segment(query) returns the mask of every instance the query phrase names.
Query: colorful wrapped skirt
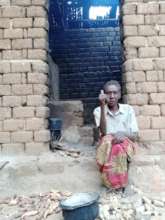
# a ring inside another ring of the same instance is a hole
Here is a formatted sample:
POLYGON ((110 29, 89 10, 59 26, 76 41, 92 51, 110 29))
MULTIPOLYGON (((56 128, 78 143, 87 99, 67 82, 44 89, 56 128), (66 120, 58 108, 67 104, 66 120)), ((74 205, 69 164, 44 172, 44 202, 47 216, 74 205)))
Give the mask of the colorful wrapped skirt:
POLYGON ((135 152, 135 144, 127 138, 122 143, 118 144, 114 144, 112 145, 113 136, 111 135, 107 135, 103 137, 102 138, 96 152, 96 159, 101 175, 103 183, 106 187, 115 189, 124 188, 128 183, 128 164, 131 160, 131 159, 135 152))

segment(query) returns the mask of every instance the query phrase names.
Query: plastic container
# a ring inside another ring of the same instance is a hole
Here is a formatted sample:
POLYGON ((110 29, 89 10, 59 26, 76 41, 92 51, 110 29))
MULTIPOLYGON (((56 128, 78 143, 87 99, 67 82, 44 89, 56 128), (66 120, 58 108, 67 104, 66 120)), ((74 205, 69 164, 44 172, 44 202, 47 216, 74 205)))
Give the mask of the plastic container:
POLYGON ((62 206, 64 220, 95 220, 98 215, 99 210, 98 205, 99 194, 97 193, 92 192, 90 193, 77 193, 72 196, 69 198, 61 202, 61 208, 62 206))
POLYGON ((62 123, 62 119, 58 118, 49 118, 49 123, 51 134, 52 140, 54 141, 60 139, 61 135, 62 123))

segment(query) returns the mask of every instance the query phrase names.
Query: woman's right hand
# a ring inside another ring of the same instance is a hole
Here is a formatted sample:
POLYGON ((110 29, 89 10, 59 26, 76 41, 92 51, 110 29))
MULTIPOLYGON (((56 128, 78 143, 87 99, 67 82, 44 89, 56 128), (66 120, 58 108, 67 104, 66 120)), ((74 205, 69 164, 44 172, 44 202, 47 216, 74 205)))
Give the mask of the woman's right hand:
POLYGON ((106 104, 106 100, 107 96, 104 92, 104 90, 101 90, 99 96, 99 100, 101 105, 105 105, 106 104))

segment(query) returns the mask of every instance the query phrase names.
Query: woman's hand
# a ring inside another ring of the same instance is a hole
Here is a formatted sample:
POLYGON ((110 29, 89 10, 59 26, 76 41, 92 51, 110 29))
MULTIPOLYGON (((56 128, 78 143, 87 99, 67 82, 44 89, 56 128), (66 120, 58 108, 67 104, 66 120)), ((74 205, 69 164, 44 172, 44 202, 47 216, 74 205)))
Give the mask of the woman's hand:
POLYGON ((112 144, 119 144, 123 142, 124 142, 124 141, 126 137, 124 133, 122 132, 117 132, 117 133, 113 135, 114 139, 113 137, 112 144))
POLYGON ((101 105, 105 105, 106 104, 106 100, 107 96, 104 92, 104 90, 101 90, 99 96, 99 100, 101 105))

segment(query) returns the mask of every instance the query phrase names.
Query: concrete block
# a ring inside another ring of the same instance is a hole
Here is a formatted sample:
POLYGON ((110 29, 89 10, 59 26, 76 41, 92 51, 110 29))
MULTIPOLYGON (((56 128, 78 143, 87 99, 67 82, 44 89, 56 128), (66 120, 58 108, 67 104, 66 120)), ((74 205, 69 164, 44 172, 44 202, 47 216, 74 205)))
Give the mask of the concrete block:
POLYGON ((138 82, 137 85, 137 89, 136 87, 137 91, 137 92, 142 93, 152 93, 157 92, 157 86, 156 82, 138 82))
POLYGON ((37 49, 43 49, 48 50, 48 43, 47 39, 43 38, 39 39, 34 39, 34 48, 37 49))
POLYGON ((16 28, 28 28, 32 27, 33 21, 32 23, 32 18, 14 18, 12 21, 13 27, 16 28))
POLYGON ((4 120, 3 124, 4 122, 4 131, 11 131, 24 130, 25 126, 25 121, 21 119, 7 119, 9 120, 4 120))
POLYGON ((0 143, 3 143, 1 144, 6 143, 10 143, 10 132, 0 132, 0 143))
POLYGON ((7 7, 3 7, 2 10, 2 17, 9 18, 25 17, 25 8, 17 6, 5 6, 7 7))
POLYGON ((2 50, 11 49, 11 41, 8 39, 0 39, 0 49, 2 50))
POLYGON ((123 4, 122 11, 124 16, 125 15, 129 15, 134 14, 132 15, 136 14, 137 6, 136 4, 123 4))
POLYGON ((32 0, 32 5, 39 5, 43 6, 47 5, 47 0, 32 0))
POLYGON ((155 47, 143 47, 139 48, 139 49, 138 53, 140 58, 143 58, 141 57, 146 58, 150 58, 159 57, 159 49, 155 47))
POLYGON ((13 29, 5 29, 4 32, 4 38, 12 39, 23 38, 23 29, 17 28, 13 29))
POLYGON ((135 82, 129 82, 131 83, 126 83, 126 88, 127 94, 137 93, 136 92, 136 86, 135 82))
POLYGON ((48 101, 48 98, 46 96, 38 95, 29 95, 27 98, 27 105, 30 106, 37 106, 35 107, 40 106, 46 106, 48 101))
POLYGON ((5 107, 0 107, 0 120, 3 120, 11 118, 11 108, 5 107))
POLYGON ((37 142, 49 142, 50 140, 50 131, 48 130, 41 130, 39 131, 35 131, 34 134, 34 140, 37 142))
POLYGON ((30 118, 34 117, 35 111, 34 107, 28 107, 24 106, 26 107, 15 107, 13 110, 13 117, 16 118, 30 118))
POLYGON ((165 129, 161 129, 160 132, 160 139, 163 141, 165 141, 165 129))
POLYGON ((38 49, 29 49, 28 52, 28 58, 31 59, 40 59, 46 61, 47 59, 47 51, 46 50, 38 49))
POLYGON ((47 31, 43 28, 29 28, 28 31, 28 38, 46 38, 47 36, 47 31))
POLYGON ((163 80, 163 71, 147 71, 146 73, 146 77, 147 81, 156 81, 163 80))
POLYGON ((142 108, 142 112, 141 110, 142 115, 147 116, 159 116, 160 114, 160 106, 158 105, 144 105, 142 108))
POLYGON ((36 28, 37 27, 41 27, 46 29, 47 31, 49 27, 49 25, 48 20, 46 18, 36 17, 38 18, 34 18, 33 26, 36 28))
POLYGON ((160 3, 160 13, 164 14, 165 12, 165 4, 162 0, 160 3))
MULTIPOLYGON (((16 39, 12 40, 12 49, 31 49, 32 47, 32 39, 16 39)), ((9 47, 8 49, 10 49, 9 47)))
POLYGON ((123 23, 125 26, 128 25, 137 25, 144 24, 144 15, 124 15, 123 18, 123 23))
POLYGON ((147 3, 142 3, 137 5, 137 14, 147 14, 145 15, 152 14, 159 14, 159 3, 157 2, 151 2, 147 3))
POLYGON ((24 6, 31 6, 31 0, 22 0, 24 1, 20 0, 12 0, 11 3, 11 5, 24 6))
POLYGON ((14 143, 23 143, 32 142, 33 140, 33 132, 31 131, 15 131, 17 132, 12 132, 11 135, 11 142, 14 143))
POLYGON ((165 82, 157 82, 158 90, 158 92, 162 93, 160 92, 165 92, 165 82))
POLYGON ((43 130, 48 128, 48 121, 44 119, 40 118, 29 118, 31 119, 27 119, 26 122, 26 130, 35 130, 33 131, 38 130, 43 130))
POLYGON ((21 106, 22 102, 21 95, 20 97, 18 96, 4 96, 2 99, 3 106, 8 107, 10 107, 21 106))
POLYGON ((15 74, 14 73, 10 74, 5 74, 3 75, 3 79, 2 80, 3 84, 20 84, 21 82, 21 74, 17 73, 19 74, 15 74))
POLYGON ((154 69, 154 64, 152 60, 153 59, 149 59, 147 58, 145 59, 133 59, 132 62, 133 70, 139 71, 152 70, 154 69))
POLYGON ((165 41, 164 43, 165 37, 165 36, 151 36, 153 37, 148 37, 147 39, 149 48, 150 47, 161 47, 165 46, 165 41))
POLYGON ((138 94, 129 94, 124 96, 124 98, 126 102, 127 103, 133 105, 139 105, 139 106, 148 104, 148 95, 146 94, 142 94, 136 93, 138 94))
POLYGON ((154 27, 156 26, 151 25, 139 25, 138 28, 138 34, 141 36, 153 36, 158 34, 158 29, 154 27))
POLYGON ((35 111, 36 113, 35 117, 36 115, 36 117, 47 118, 50 116, 50 109, 47 107, 36 107, 35 111))
POLYGON ((16 155, 23 154, 24 152, 24 144, 20 144, 16 143, 18 144, 8 143, 10 144, 2 144, 2 154, 7 156, 12 155, 16 155))
POLYGON ((165 58, 155 58, 154 61, 154 66, 155 70, 165 70, 165 58))
POLYGON ((11 86, 9 85, 0 85, 0 96, 6 96, 4 95, 8 96, 6 95, 11 95, 11 86))
POLYGON ((146 15, 145 18, 145 24, 151 24, 155 25, 158 24, 156 25, 163 24, 164 24, 165 16, 164 14, 159 14, 155 15, 146 15))
POLYGON ((137 120, 139 129, 150 129, 151 127, 151 117, 147 116, 143 116, 141 115, 137 117, 137 120))
POLYGON ((6 29, 10 27, 10 19, 8 18, 1 18, 0 21, 0 28, 6 29))
POLYGON ((31 83, 34 84, 32 83, 37 84, 47 84, 48 82, 48 75, 43 73, 29 73, 27 74, 28 78, 28 83, 31 83))
POLYGON ((143 141, 159 141, 160 140, 159 131, 158 129, 144 129, 139 131, 140 140, 143 141))
POLYGON ((124 26, 123 28, 124 32, 124 35, 125 37, 130 36, 137 36, 138 34, 138 30, 137 26, 132 26, 134 25, 130 26, 132 25, 128 26, 124 26))
POLYGON ((165 117, 164 116, 161 116, 157 117, 152 117, 152 128, 155 129, 155 128, 158 129, 164 129, 165 127, 165 117))
POLYGON ((32 64, 32 71, 35 72, 44 73, 48 73, 49 71, 49 66, 46 62, 42 61, 33 61, 32 64))
POLYGON ((15 73, 20 72, 31 72, 31 63, 29 62, 19 60, 19 61, 12 62, 11 65, 11 72, 15 73))
POLYGON ((30 84, 15 84, 17 85, 12 85, 12 94, 15 95, 32 95, 33 93, 32 85, 30 84))
POLYGON ((22 51, 20 50, 4 50, 2 53, 3 60, 4 59, 10 60, 15 59, 22 59, 22 51))
POLYGON ((43 7, 37 6, 30 6, 32 7, 28 7, 27 10, 27 17, 46 17, 47 16, 47 12, 46 11, 43 7))
POLYGON ((36 95, 48 95, 49 91, 49 90, 48 86, 41 84, 34 84, 33 87, 33 94, 36 95))
POLYGON ((25 153, 31 155, 38 155, 44 153, 42 152, 46 152, 50 151, 50 148, 49 143, 44 143, 40 142, 42 143, 36 142, 38 143, 34 142, 30 142, 32 143, 26 143, 25 146, 25 153))
POLYGON ((0 73, 7 73, 11 72, 11 66, 9 61, 2 61, 4 60, 0 61, 0 73))
POLYGON ((147 44, 147 39, 144 37, 138 36, 140 37, 127 37, 124 41, 125 48, 126 47, 138 47, 136 48, 140 47, 144 47, 143 46, 145 47, 147 44))
POLYGON ((138 52, 137 48, 129 47, 130 48, 125 48, 124 55, 126 59, 126 60, 136 58, 138 57, 138 52))
POLYGON ((151 93, 150 96, 150 100, 149 98, 150 104, 164 104, 165 102, 165 93, 151 93))
POLYGON ((165 115, 165 104, 162 104, 161 107, 161 115, 165 115))

